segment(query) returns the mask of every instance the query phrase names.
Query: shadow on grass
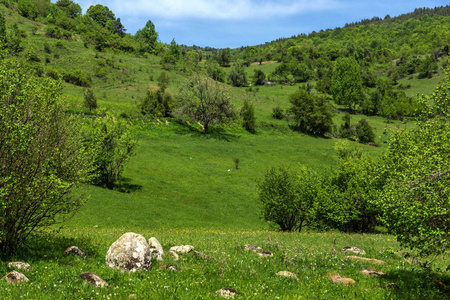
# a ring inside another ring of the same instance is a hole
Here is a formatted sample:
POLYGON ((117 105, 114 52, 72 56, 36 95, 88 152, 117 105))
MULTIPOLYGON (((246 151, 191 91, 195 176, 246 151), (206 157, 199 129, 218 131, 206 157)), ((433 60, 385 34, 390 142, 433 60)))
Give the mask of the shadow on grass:
MULTIPOLYGON (((85 236, 77 237, 67 237, 57 232, 52 232, 50 233, 35 234, 26 240, 26 245, 22 245, 14 255, 8 255, 0 254, 0 260, 5 261, 23 261, 31 263, 38 261, 53 261, 56 259, 67 257, 64 252, 68 247, 75 246, 81 248, 87 252, 89 257, 95 257, 102 256, 94 245, 92 239, 85 236)), ((69 259, 68 262, 73 261, 69 259)), ((64 265, 64 259, 62 262, 64 265)))
POLYGON ((181 134, 191 133, 193 136, 204 137, 208 139, 214 139, 227 141, 229 142, 238 140, 241 136, 227 132, 223 127, 211 125, 208 129, 208 133, 206 135, 201 127, 196 124, 192 125, 180 120, 175 120, 177 126, 174 133, 181 134))
POLYGON ((114 184, 113 190, 123 193, 131 193, 142 190, 142 185, 135 184, 131 183, 132 180, 128 178, 121 177, 118 181, 118 182, 114 184))
POLYGON ((417 266, 418 267, 411 270, 405 270, 391 271, 381 278, 386 282, 391 283, 395 283, 395 286, 391 287, 384 287, 391 290, 391 294, 396 299, 450 299, 450 274, 440 272, 436 272, 428 268, 417 266))

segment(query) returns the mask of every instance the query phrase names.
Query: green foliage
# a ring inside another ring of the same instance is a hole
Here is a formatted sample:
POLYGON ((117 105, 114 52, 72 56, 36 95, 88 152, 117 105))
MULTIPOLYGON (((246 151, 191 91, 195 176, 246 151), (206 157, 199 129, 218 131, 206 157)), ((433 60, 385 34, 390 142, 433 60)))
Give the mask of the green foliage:
POLYGON ((39 12, 35 1, 31 0, 18 0, 17 5, 18 8, 23 16, 30 19, 34 20, 39 14, 39 12))
POLYGON ((215 60, 208 60, 206 64, 206 71, 209 77, 219 82, 225 82, 225 71, 220 67, 219 63, 215 60))
POLYGON ((7 40, 6 23, 5 19, 2 13, 0 13, 0 49, 2 49, 5 45, 6 47, 7 40))
POLYGON ((142 45, 142 50, 146 52, 152 53, 156 49, 156 45, 158 37, 158 34, 155 29, 155 26, 151 20, 148 20, 145 26, 141 29, 137 31, 135 35, 135 39, 142 45))
POLYGON ((169 46, 169 53, 178 60, 179 59, 181 55, 181 51, 179 46, 176 42, 173 38, 169 46))
POLYGON ((284 167, 274 168, 269 168, 266 172, 263 179, 258 183, 258 193, 259 201, 262 207, 263 218, 267 221, 272 222, 278 225, 282 231, 298 230, 300 232, 304 226, 311 225, 311 214, 317 195, 320 181, 317 175, 311 170, 303 166, 296 172, 284 167))
POLYGON ((95 154, 93 160, 95 169, 94 176, 95 174, 94 183, 112 190, 120 177, 124 169, 125 164, 133 154, 137 145, 137 141, 133 137, 130 129, 126 121, 121 118, 113 116, 107 115, 103 117, 98 117, 87 123, 85 129, 87 136, 85 143, 86 145, 95 149, 95 154))
POLYGON ((76 71, 65 73, 63 76, 63 80, 67 82, 78 86, 85 87, 90 87, 90 78, 86 77, 81 70, 74 70, 76 71))
POLYGON ((357 61, 352 57, 345 57, 337 60, 333 73, 331 85, 331 93, 336 104, 343 105, 352 111, 354 111, 359 104, 362 98, 362 84, 360 67, 357 61))
POLYGON ((285 117, 284 112, 284 110, 279 106, 277 106, 273 108, 272 113, 272 117, 275 119, 281 120, 285 117))
POLYGON ((15 23, 14 23, 11 28, 9 35, 7 39, 8 47, 9 51, 17 55, 17 54, 23 50, 23 46, 21 45, 22 41, 22 37, 19 29, 17 24, 15 23))
POLYGON ((114 13, 106 6, 100 5, 102 4, 96 4, 98 5, 93 5, 88 8, 86 12, 86 16, 94 21, 103 27, 107 27, 108 22, 112 21, 113 23, 116 19, 114 13))
POLYGON ((240 63, 236 63, 232 68, 228 76, 228 80, 232 86, 237 87, 242 87, 247 86, 247 78, 246 73, 244 67, 244 65, 240 63))
POLYGON ((93 109, 97 109, 97 99, 92 89, 88 89, 85 91, 84 98, 84 106, 90 110, 91 112, 93 109))
POLYGON ((288 113, 293 117, 295 129, 301 132, 317 135, 323 135, 326 133, 331 131, 333 124, 333 110, 331 105, 325 97, 312 94, 303 89, 299 89, 298 91, 290 95, 289 100, 291 106, 288 110, 288 113))
POLYGON ((202 77, 196 74, 186 80, 179 92, 177 107, 175 114, 178 117, 182 119, 190 119, 194 121, 200 121, 204 129, 204 134, 208 133, 209 126, 213 123, 221 123, 226 121, 235 117, 235 113, 234 108, 229 99, 230 97, 227 90, 217 82, 207 77, 202 77))
POLYGON ((82 145, 82 139, 75 121, 65 113, 66 107, 62 100, 60 83, 48 78, 36 79, 30 71, 13 61, 1 60, 0 65, 0 183, 0 251, 4 253, 14 253, 33 232, 62 221, 71 216, 84 202, 83 198, 71 193, 77 185, 90 179, 89 173, 92 169, 90 158, 92 154, 82 145))
POLYGON ((252 102, 248 99, 245 99, 243 105, 241 109, 240 114, 243 120, 243 125, 244 129, 251 133, 256 133, 256 120, 254 106, 252 102))
POLYGON ((374 142, 375 134, 372 128, 369 124, 366 119, 362 119, 356 124, 355 129, 356 135, 359 142, 364 144, 368 143, 372 143, 374 142))
POLYGON ((423 60, 421 64, 418 68, 419 73, 418 77, 419 79, 426 78, 431 78, 433 74, 437 73, 438 68, 438 64, 430 55, 423 60))
POLYGON ((254 73, 252 79, 253 79, 252 82, 255 86, 262 85, 264 85, 266 78, 266 77, 263 71, 261 70, 254 70, 254 73))
POLYGON ((82 10, 79 4, 76 3, 71 0, 58 0, 56 3, 56 4, 61 10, 65 12, 67 17, 71 18, 75 18, 76 17, 81 16, 82 10))
POLYGON ((388 153, 384 158, 384 164, 380 177, 386 181, 386 185, 380 196, 379 204, 383 214, 383 222, 396 237, 401 244, 417 249, 423 254, 434 254, 448 251, 450 247, 450 225, 449 221, 450 201, 449 194, 450 172, 449 153, 450 145, 450 119, 450 74, 447 73, 445 80, 438 86, 432 96, 421 98, 424 108, 422 114, 423 121, 419 121, 416 128, 410 131, 402 131, 395 134, 390 144, 388 153))
POLYGON ((151 115, 157 117, 170 117, 172 114, 172 109, 173 103, 172 96, 168 93, 160 89, 156 89, 158 90, 152 91, 148 90, 146 95, 140 105, 141 113, 145 115, 151 115))
POLYGON ((316 215, 317 223, 329 228, 335 228, 342 231, 353 232, 372 232, 377 224, 378 208, 373 202, 376 194, 380 188, 380 184, 373 179, 377 164, 374 159, 362 155, 362 149, 350 146, 349 142, 343 141, 336 144, 335 150, 339 158, 339 165, 326 180, 319 192, 319 196, 314 209, 316 215))

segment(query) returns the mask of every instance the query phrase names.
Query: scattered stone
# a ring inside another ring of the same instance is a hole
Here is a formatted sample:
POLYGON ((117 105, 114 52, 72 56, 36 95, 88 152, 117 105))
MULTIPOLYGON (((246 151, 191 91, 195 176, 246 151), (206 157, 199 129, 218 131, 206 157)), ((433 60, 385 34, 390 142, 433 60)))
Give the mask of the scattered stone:
POLYGON ((161 265, 160 268, 165 269, 171 270, 176 272, 180 272, 179 271, 174 265, 161 265))
POLYGON ((123 235, 116 241, 112 244, 107 253, 105 260, 107 265, 112 268, 118 268, 124 270, 133 272, 137 270, 146 271, 152 269, 151 254, 150 249, 147 242, 143 236, 132 232, 128 232, 123 235))
POLYGON ((355 256, 347 256, 348 258, 367 262, 374 264, 386 264, 386 262, 380 260, 368 258, 361 257, 355 256))
POLYGON ((345 285, 355 284, 356 283, 353 279, 341 276, 337 274, 334 274, 329 276, 329 278, 331 278, 334 283, 339 283, 345 285))
POLYGON ((215 293, 222 297, 226 299, 234 299, 234 298, 236 294, 240 295, 242 293, 240 292, 239 292, 233 288, 224 288, 219 290, 215 293))
POLYGON ((127 297, 133 299, 137 298, 137 294, 131 294, 127 297))
POLYGON ((260 247, 255 245, 250 244, 246 244, 244 247, 244 248, 246 251, 250 251, 257 252, 262 251, 264 250, 260 247))
POLYGON ((356 254, 360 254, 365 255, 366 253, 365 251, 359 248, 351 246, 346 246, 348 247, 343 247, 342 251, 347 252, 352 252, 356 254))
POLYGON ((76 246, 70 246, 72 247, 68 247, 64 252, 65 255, 72 255, 76 257, 85 257, 87 256, 87 252, 84 250, 76 246))
POLYGON ((366 270, 362 270, 360 273, 367 276, 376 277, 383 276, 387 273, 381 272, 383 271, 379 271, 368 269, 366 270))
POLYGON ((17 284, 15 283, 26 282, 30 280, 22 273, 17 271, 12 271, 3 277, 2 280, 6 280, 8 283, 17 284))
POLYGON ((386 288, 399 289, 399 286, 395 283, 389 283, 384 286, 386 288))
POLYGON ((180 254, 186 254, 191 252, 194 251, 194 247, 190 245, 182 245, 178 246, 174 246, 170 248, 170 251, 180 254))
POLYGON ((259 255, 261 257, 273 257, 273 254, 272 253, 268 251, 263 251, 265 252, 260 252, 256 254, 259 255))
POLYGON ((169 253, 173 255, 176 261, 177 260, 179 259, 179 255, 175 252, 173 251, 169 251, 169 253))
POLYGON ((275 276, 284 277, 294 278, 296 279, 298 278, 297 275, 291 272, 287 271, 280 271, 274 275, 277 275, 275 276))
POLYGON ((195 251, 192 252, 196 255, 201 257, 205 259, 214 259, 214 258, 207 255, 201 252, 193 250, 195 251))
POLYGON ((155 258, 159 261, 163 261, 162 257, 164 253, 163 248, 159 242, 155 237, 153 237, 148 240, 149 247, 153 258, 155 258))
POLYGON ((19 269, 27 271, 31 270, 31 266, 27 263, 21 262, 10 262, 7 264, 8 268, 13 269, 19 269))
POLYGON ((97 274, 90 272, 86 272, 81 274, 80 273, 79 277, 91 285, 97 287, 105 287, 109 286, 108 283, 99 276, 97 274))

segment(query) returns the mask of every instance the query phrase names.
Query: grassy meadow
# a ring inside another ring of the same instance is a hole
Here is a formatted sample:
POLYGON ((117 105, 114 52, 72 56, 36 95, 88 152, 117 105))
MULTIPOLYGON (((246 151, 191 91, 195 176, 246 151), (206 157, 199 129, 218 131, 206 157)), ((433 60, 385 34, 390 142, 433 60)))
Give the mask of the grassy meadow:
MULTIPOLYGON (((314 137, 292 131, 286 120, 274 120, 271 115, 273 107, 289 108, 288 96, 300 86, 262 86, 251 91, 247 88, 229 88, 232 101, 238 109, 247 97, 253 101, 258 126, 256 135, 245 132, 239 121, 219 127, 213 127, 209 135, 201 134, 200 126, 171 119, 161 119, 142 116, 137 106, 148 90, 156 88, 158 75, 163 72, 159 57, 151 55, 142 56, 111 51, 98 52, 91 46, 85 47, 76 35, 73 41, 63 41, 42 37, 46 26, 10 14, 7 18, 17 18, 20 28, 28 32, 34 31, 24 41, 24 48, 34 48, 40 60, 35 66, 45 71, 52 69, 61 73, 82 70, 91 80, 91 86, 98 99, 98 114, 105 110, 125 115, 139 144, 135 154, 126 165, 122 179, 116 189, 110 190, 94 186, 83 186, 80 191, 89 196, 87 202, 72 219, 32 238, 14 257, 1 257, 0 275, 11 271, 5 264, 9 261, 24 261, 31 264, 32 270, 23 272, 31 282, 12 285, 0 280, 0 299, 217 299, 216 291, 230 286, 242 293, 236 299, 443 299, 450 296, 450 274, 446 270, 449 256, 432 257, 424 264, 407 260, 395 238, 387 234, 347 234, 336 232, 317 232, 287 233, 279 232, 269 223, 262 220, 257 197, 257 184, 269 166, 288 165, 294 169, 303 163, 321 174, 328 174, 337 163, 333 148, 338 139, 314 137), (105 263, 105 255, 110 245, 123 234, 130 231, 159 239, 166 252, 163 263, 155 261, 151 271, 130 273, 109 269, 105 263), (384 260, 386 264, 378 265, 352 260, 341 249, 345 246, 356 246, 367 251, 366 257, 384 260), (178 261, 167 252, 170 246, 189 243, 209 258, 191 254, 182 255, 178 261), (96 273, 110 284, 108 288, 95 288, 83 282, 77 275, 87 271, 96 273), (89 252, 86 259, 63 255, 64 249, 75 244, 89 252), (255 244, 273 253, 273 257, 264 258, 243 249, 245 244, 255 244), (329 276, 334 274, 352 278, 357 282, 349 286, 333 283, 329 276), (367 277, 359 272, 365 269, 375 269, 387 273, 381 277, 367 277), (285 270, 295 273, 298 279, 277 277, 276 273, 285 270), (167 269, 166 265, 174 265, 178 272, 167 269), (395 283, 395 287, 385 287, 390 283, 395 283)), ((390 131, 413 125, 407 122, 387 121, 383 118, 352 115, 352 125, 365 117, 376 132, 376 141, 381 147, 361 146, 368 155, 378 155, 386 149, 390 131)), ((64 94, 71 112, 89 113, 83 106, 84 88, 64 83, 64 94)), ((403 79, 398 83, 411 84, 408 95, 432 92, 442 75, 442 71, 432 79, 403 79)), ((189 72, 169 70, 171 81, 168 91, 174 95, 189 72)), ((261 69, 267 74, 273 71, 279 63, 254 64, 247 69, 249 79, 255 69, 261 69)), ((335 125, 340 125, 342 113, 335 116, 335 125)))

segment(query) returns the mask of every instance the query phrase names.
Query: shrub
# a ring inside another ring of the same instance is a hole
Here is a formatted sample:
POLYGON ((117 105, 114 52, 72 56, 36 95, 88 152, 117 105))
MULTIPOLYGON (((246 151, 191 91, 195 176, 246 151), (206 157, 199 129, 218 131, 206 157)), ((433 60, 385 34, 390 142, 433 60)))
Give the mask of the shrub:
POLYGON ((305 225, 311 225, 311 212, 316 199, 320 181, 317 175, 312 171, 302 166, 299 171, 295 172, 283 167, 276 168, 272 167, 267 170, 263 178, 258 185, 258 189, 259 201, 262 207, 263 218, 267 221, 273 222, 279 226, 282 231, 298 230, 300 232, 305 225))
POLYGON ((281 107, 277 106, 278 107, 274 107, 272 111, 272 117, 275 119, 281 120, 282 119, 286 116, 284 116, 284 111, 281 107))
POLYGON ((355 127, 356 135, 358 139, 359 142, 362 143, 366 144, 372 142, 374 142, 375 134, 372 128, 365 119, 361 119, 356 125, 355 127))
POLYGON ((97 108, 97 99, 92 90, 93 89, 87 89, 84 95, 84 104, 91 112, 92 110, 97 108))
POLYGON ((67 82, 78 86, 85 87, 90 87, 90 79, 86 77, 85 76, 80 70, 76 70, 73 72, 64 74, 63 76, 63 80, 67 82))
POLYGON ((4 60, 0 62, 0 140, 0 251, 9 254, 14 253, 33 232, 63 221, 72 216, 84 202, 84 198, 73 191, 79 184, 89 180, 92 169, 91 150, 83 146, 78 123, 66 113, 66 106, 61 97, 62 88, 60 83, 49 78, 35 78, 29 70, 14 62, 4 60))
POLYGON ((243 125, 244 129, 251 133, 256 133, 256 121, 254 109, 254 105, 248 99, 244 99, 244 103, 240 113, 242 118, 243 118, 243 125))

